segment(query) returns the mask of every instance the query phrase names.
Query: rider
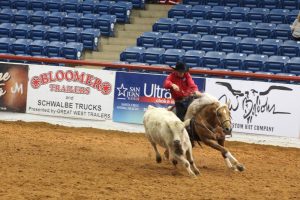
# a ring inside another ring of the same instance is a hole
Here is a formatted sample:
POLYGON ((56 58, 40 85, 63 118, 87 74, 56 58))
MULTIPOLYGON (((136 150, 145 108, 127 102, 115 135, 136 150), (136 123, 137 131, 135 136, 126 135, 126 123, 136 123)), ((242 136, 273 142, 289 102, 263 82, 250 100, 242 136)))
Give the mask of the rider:
POLYGON ((164 82, 164 86, 166 89, 170 89, 170 90, 172 97, 175 101, 176 114, 179 119, 183 121, 188 107, 191 102, 192 102, 194 96, 195 97, 200 97, 202 93, 198 90, 198 86, 196 85, 189 72, 188 73, 189 69, 184 62, 177 62, 173 72, 168 75, 164 82))

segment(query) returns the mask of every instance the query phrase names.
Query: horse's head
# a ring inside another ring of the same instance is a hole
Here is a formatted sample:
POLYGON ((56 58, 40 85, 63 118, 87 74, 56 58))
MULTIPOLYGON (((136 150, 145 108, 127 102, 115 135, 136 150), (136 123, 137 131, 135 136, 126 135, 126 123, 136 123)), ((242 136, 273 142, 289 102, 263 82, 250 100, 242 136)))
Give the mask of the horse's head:
POLYGON ((231 121, 231 115, 228 106, 225 104, 221 104, 216 110, 216 115, 221 127, 222 127, 225 134, 227 135, 231 135, 232 128, 231 121))

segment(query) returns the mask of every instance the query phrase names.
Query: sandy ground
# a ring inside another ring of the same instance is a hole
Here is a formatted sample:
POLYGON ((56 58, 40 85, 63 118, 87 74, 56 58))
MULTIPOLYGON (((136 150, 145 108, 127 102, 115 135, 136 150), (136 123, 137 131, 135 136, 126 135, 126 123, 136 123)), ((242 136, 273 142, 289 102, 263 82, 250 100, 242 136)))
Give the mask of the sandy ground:
POLYGON ((89 199, 133 199, 138 200, 145 199, 171 199, 177 200, 210 199, 214 200, 219 199, 239 200, 244 199, 272 199, 276 200, 293 199, 300 199, 300 149, 233 142, 227 142, 226 145, 240 162, 244 164, 247 169, 243 172, 234 172, 227 169, 222 158, 218 152, 206 146, 193 148, 195 161, 201 172, 197 178, 190 178, 183 167, 173 168, 170 162, 165 160, 160 164, 156 164, 154 151, 143 134, 108 131, 90 128, 72 128, 44 123, 8 122, 0 121, 0 199, 76 199, 80 200, 89 199))

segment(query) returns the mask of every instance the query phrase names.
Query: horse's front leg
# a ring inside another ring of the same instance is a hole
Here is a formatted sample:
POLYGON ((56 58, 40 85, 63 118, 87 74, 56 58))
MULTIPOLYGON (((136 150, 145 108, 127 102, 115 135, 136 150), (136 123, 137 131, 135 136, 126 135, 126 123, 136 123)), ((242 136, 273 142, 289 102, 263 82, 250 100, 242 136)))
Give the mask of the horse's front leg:
MULTIPOLYGON (((223 157, 228 168, 234 169, 235 170, 242 171, 244 170, 244 166, 240 163, 237 160, 233 155, 232 157, 232 155, 227 149, 227 153, 224 155, 222 154, 223 157)), ((225 142, 225 138, 221 138, 217 140, 218 144, 224 147, 225 142)))
POLYGON ((205 138, 201 138, 202 141, 207 145, 221 152, 222 155, 225 160, 225 162, 228 168, 235 169, 240 170, 238 171, 242 171, 244 170, 244 166, 237 161, 232 155, 224 146, 224 140, 218 140, 218 143, 216 143, 216 141, 209 139, 205 138))

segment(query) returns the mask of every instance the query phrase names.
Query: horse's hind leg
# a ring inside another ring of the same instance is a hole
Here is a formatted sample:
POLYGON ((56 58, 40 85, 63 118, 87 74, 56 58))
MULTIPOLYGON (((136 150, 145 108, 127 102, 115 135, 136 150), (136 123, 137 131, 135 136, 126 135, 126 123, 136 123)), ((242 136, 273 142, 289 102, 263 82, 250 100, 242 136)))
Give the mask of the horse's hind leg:
POLYGON ((192 148, 189 148, 186 153, 186 155, 187 159, 192 167, 194 172, 196 175, 200 174, 200 172, 198 168, 196 166, 194 162, 194 160, 192 154, 192 148))
POLYGON ((155 143, 151 141, 150 141, 152 146, 153 146, 154 149, 156 154, 156 161, 157 163, 161 163, 162 159, 160 153, 159 153, 157 148, 156 143, 155 143))

